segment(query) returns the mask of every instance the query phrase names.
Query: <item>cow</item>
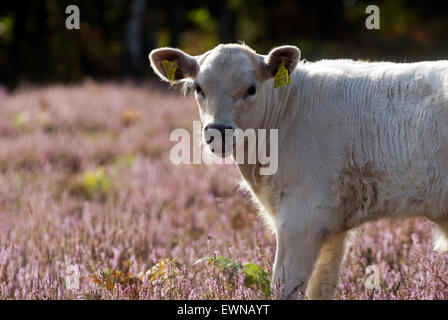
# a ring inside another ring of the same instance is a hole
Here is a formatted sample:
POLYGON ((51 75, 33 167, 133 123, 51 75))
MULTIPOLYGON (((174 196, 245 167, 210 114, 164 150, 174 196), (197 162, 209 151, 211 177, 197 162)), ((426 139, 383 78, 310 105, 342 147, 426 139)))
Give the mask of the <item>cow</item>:
POLYGON ((309 62, 302 60, 300 50, 294 46, 282 46, 275 48, 266 56, 258 54, 245 44, 222 44, 201 55, 192 56, 173 48, 161 48, 152 51, 149 56, 152 68, 163 81, 180 82, 193 89, 204 130, 204 144, 213 149, 214 143, 227 143, 206 138, 209 130, 257 129, 278 130, 278 171, 271 175, 259 175, 258 164, 240 163, 236 164, 244 182, 261 209, 266 221, 276 236, 276 251, 273 272, 273 285, 282 284, 281 299, 296 299, 302 292, 310 299, 333 299, 338 284, 341 264, 347 250, 350 231, 368 221, 385 218, 425 217, 436 223, 436 248, 444 252, 448 247, 448 61, 436 61, 405 63, 355 61, 346 59, 309 62), (279 86, 275 79, 281 69, 288 81, 279 86))

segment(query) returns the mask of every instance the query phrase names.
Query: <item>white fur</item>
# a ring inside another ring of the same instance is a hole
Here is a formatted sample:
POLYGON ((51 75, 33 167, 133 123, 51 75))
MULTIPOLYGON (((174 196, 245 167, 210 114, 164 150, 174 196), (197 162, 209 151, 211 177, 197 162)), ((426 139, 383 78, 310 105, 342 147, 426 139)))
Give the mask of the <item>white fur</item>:
POLYGON ((403 217, 424 216, 439 224, 441 238, 439 248, 447 248, 448 222, 448 61, 409 63, 367 62, 347 60, 326 60, 313 63, 299 62, 296 67, 292 60, 299 59, 298 51, 292 47, 282 47, 273 51, 266 57, 258 55, 248 47, 239 45, 222 45, 199 57, 188 57, 197 61, 198 73, 183 81, 194 81, 201 86, 205 96, 196 95, 203 122, 228 124, 243 129, 279 129, 279 170, 274 176, 262 177, 256 175, 256 165, 237 165, 243 178, 257 201, 263 209, 277 238, 277 250, 274 268, 274 281, 285 281, 283 298, 296 298, 299 291, 306 292, 310 298, 332 298, 338 281, 340 265, 345 251, 345 235, 347 231, 367 221, 385 217, 403 217), (277 89, 273 89, 272 70, 280 60, 289 58, 293 68, 291 84, 277 89), (246 88, 254 83, 258 86, 256 96, 248 98, 244 96, 246 88))

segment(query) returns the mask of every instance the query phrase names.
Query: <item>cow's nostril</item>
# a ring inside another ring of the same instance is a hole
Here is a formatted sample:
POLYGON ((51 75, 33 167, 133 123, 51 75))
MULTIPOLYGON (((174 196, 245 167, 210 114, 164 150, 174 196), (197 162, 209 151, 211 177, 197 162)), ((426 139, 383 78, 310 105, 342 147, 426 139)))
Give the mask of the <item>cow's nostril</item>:
MULTIPOLYGON (((224 140, 226 136, 226 130, 234 130, 234 128, 230 126, 215 124, 209 124, 211 125, 207 125, 204 130, 206 132, 213 129, 213 130, 217 130, 220 134, 221 135, 221 139, 224 140)), ((206 143, 210 143, 213 141, 212 137, 209 142, 206 143)))
MULTIPOLYGON (((204 127, 204 141, 209 147, 213 146, 218 148, 219 152, 228 152, 226 145, 230 142, 234 140, 233 132, 234 128, 227 125, 211 124, 204 127)), ((216 151, 213 147, 211 152, 215 153, 216 151)))

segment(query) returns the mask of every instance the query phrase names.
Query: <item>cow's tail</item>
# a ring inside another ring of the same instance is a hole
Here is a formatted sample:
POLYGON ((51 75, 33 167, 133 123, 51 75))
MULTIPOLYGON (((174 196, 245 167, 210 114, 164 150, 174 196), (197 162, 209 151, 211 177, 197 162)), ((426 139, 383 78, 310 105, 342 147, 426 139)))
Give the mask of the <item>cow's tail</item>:
POLYGON ((448 250, 448 221, 443 221, 445 222, 438 223, 435 229, 434 236, 434 250, 440 252, 447 252, 448 250))

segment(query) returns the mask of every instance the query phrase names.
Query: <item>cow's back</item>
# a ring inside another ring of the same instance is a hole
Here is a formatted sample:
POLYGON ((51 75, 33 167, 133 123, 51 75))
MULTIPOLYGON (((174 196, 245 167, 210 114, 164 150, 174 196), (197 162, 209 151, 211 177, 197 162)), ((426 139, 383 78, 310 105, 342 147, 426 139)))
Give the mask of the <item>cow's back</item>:
POLYGON ((313 77, 325 74, 325 70, 331 70, 327 90, 334 90, 329 96, 335 97, 331 102, 315 104, 314 108, 322 108, 322 112, 333 112, 335 118, 343 122, 337 130, 347 132, 345 144, 345 159, 340 165, 340 172, 334 188, 338 209, 344 212, 346 222, 355 224, 364 219, 371 219, 373 214, 379 217, 390 215, 402 216, 425 215, 436 220, 446 214, 448 206, 448 61, 426 62, 407 64, 354 62, 349 60, 321 61, 313 65, 317 73, 310 72, 313 77))

